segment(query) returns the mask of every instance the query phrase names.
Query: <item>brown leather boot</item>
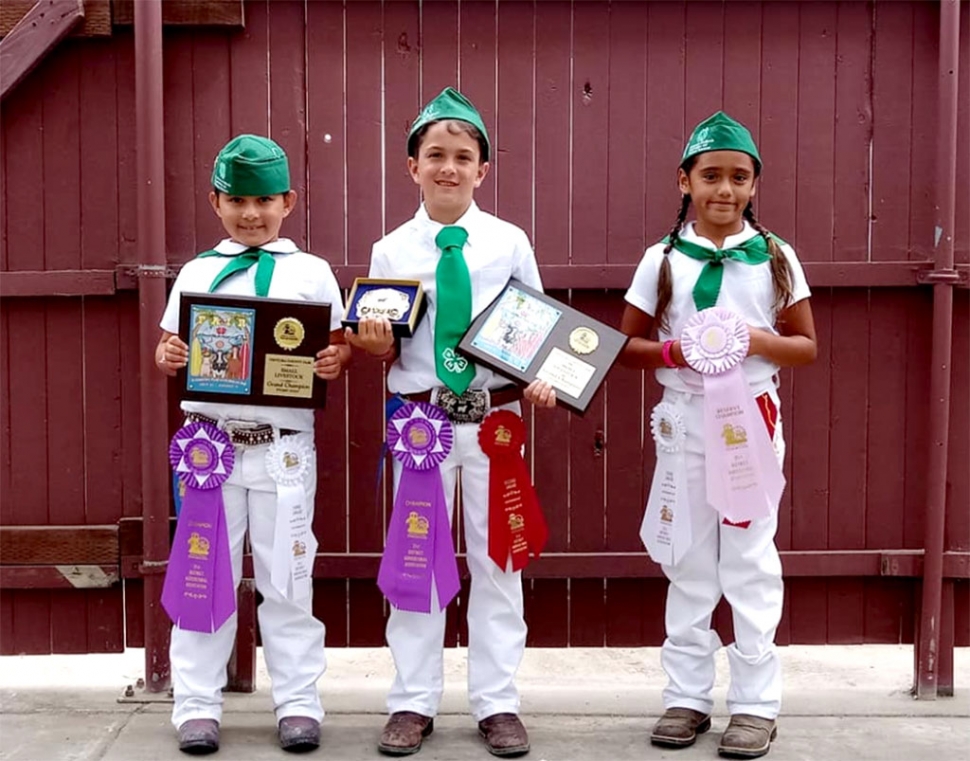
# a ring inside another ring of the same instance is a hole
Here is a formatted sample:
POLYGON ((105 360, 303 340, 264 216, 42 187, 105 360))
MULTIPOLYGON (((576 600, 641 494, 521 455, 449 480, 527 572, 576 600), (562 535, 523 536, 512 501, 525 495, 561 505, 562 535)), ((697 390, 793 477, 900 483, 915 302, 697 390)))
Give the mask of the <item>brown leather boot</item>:
POLYGON ((430 735, 433 731, 433 719, 413 712, 402 711, 391 714, 383 729, 378 748, 381 753, 391 756, 401 756, 413 754, 420 750, 424 738, 430 735))
POLYGON ((204 755, 214 753, 219 750, 219 723, 213 719, 193 719, 185 722, 178 727, 179 750, 191 755, 204 755))
POLYGON ((530 751, 530 746, 527 731, 517 715, 510 713, 499 713, 486 718, 479 723, 479 733, 483 738, 489 752, 493 755, 501 757, 514 757, 524 755, 530 751))
POLYGON ((762 757, 768 753, 771 743, 777 735, 777 728, 774 720, 745 714, 736 714, 731 716, 729 724, 721 738, 718 749, 719 756, 748 759, 762 757))
POLYGON ((652 744, 663 747, 678 748, 686 747, 694 744, 698 735, 707 732, 711 726, 710 716, 689 708, 674 707, 666 710, 653 729, 650 740, 652 744))
POLYGON ((279 740, 282 749, 289 752, 299 753, 308 752, 320 746, 320 723, 313 718, 300 716, 291 716, 280 719, 278 728, 279 740))

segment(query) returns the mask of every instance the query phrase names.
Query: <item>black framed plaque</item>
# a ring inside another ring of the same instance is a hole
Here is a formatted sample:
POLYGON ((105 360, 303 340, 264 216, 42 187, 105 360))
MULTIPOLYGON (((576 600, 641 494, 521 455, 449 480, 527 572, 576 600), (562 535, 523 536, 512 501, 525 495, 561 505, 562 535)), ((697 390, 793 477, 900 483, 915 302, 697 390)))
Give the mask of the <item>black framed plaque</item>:
POLYGON ((359 321, 367 317, 386 317, 391 323, 394 337, 405 338, 413 336, 419 322, 426 310, 426 303, 421 282, 417 280, 383 279, 375 278, 356 278, 348 298, 345 319, 341 321, 345 327, 349 327, 356 333, 358 329, 359 321))
POLYGON ((504 376, 525 386, 537 379, 548 381, 556 390, 557 403, 582 416, 628 339, 621 332, 512 278, 494 301, 475 319, 457 347, 460 353, 504 376))
POLYGON ((324 408, 326 399, 327 384, 312 373, 316 353, 329 345, 331 305, 309 302, 185 292, 180 295, 180 337, 189 347, 189 362, 177 375, 184 400, 239 404, 309 408, 324 408))

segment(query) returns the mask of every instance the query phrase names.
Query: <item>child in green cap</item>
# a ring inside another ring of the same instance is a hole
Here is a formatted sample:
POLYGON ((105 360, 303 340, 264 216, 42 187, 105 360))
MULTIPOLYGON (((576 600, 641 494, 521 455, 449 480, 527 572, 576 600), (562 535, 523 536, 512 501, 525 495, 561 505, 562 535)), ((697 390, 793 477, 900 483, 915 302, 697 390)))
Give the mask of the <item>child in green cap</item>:
MULTIPOLYGON (((491 146, 480 114, 462 94, 448 87, 425 107, 413 124, 408 139, 408 170, 424 199, 415 216, 374 244, 369 275, 375 279, 419 279, 430 304, 413 337, 394 342, 388 320, 366 319, 347 338, 352 344, 388 362, 388 391, 408 401, 437 403, 453 421, 454 445, 440 467, 449 518, 453 517, 455 484, 460 479, 466 548, 472 587, 468 601, 468 684, 471 712, 489 751, 498 756, 520 756, 529 751, 528 735, 518 716, 520 699, 513 679, 526 645, 521 572, 500 566, 489 556, 489 462, 478 441, 482 421, 493 408, 520 412, 521 389, 486 368, 475 365, 454 351, 470 322, 498 296, 511 277, 541 291, 542 286, 533 250, 523 230, 479 209, 472 197, 488 173, 491 146)), ((379 741, 380 752, 394 756, 415 753, 431 730, 441 701, 443 681, 443 644, 446 615, 433 597, 430 613, 404 611, 392 605, 386 636, 398 671, 387 702, 390 715, 379 741)), ((554 406, 556 395, 548 383, 536 382, 523 391, 526 399, 540 406, 554 406)), ((395 467, 395 490, 399 486, 400 470, 395 467)))
POLYGON ((680 338, 686 322, 700 311, 713 306, 729 309, 749 325, 750 346, 741 366, 781 465, 785 449, 777 389, 778 368, 812 363, 816 355, 815 331, 806 279, 792 247, 771 234, 755 219, 752 203, 763 164, 748 129, 720 111, 698 125, 687 143, 677 175, 683 203, 668 237, 647 249, 628 291, 621 329, 631 338, 619 360, 630 367, 653 368, 665 392, 651 419, 659 453, 677 451, 667 462, 679 461, 686 492, 684 510, 650 501, 641 534, 654 560, 660 563, 669 581, 662 662, 670 680, 664 692, 665 713, 653 729, 650 742, 667 748, 687 747, 710 728, 716 652, 721 643, 711 626, 712 612, 723 595, 732 606, 736 640, 727 649, 732 677, 727 698, 730 721, 719 743, 720 755, 753 759, 768 753, 781 703, 781 669, 773 640, 782 613, 783 591, 780 560, 774 541, 777 524, 777 504, 771 506, 767 517, 733 523, 710 506, 706 488, 703 378, 686 364, 680 338), (691 204, 695 210, 694 222, 685 221, 691 204))
MULTIPOLYGON (((301 483, 311 523, 316 483, 313 409, 182 401, 187 422, 208 422, 226 430, 235 448, 235 467, 222 489, 236 587, 241 576, 244 535, 249 534, 257 587, 263 598, 258 617, 269 672, 281 746, 295 752, 310 750, 319 745, 319 724, 323 715, 316 684, 325 669, 324 625, 312 615, 312 584, 273 580, 274 556, 290 557, 288 532, 276 539, 278 485, 267 469, 267 451, 274 441, 285 440, 288 446, 305 451, 308 466, 301 483)), ((291 189, 287 158, 280 145, 265 137, 243 134, 230 141, 215 158, 209 201, 229 237, 184 265, 176 280, 161 322, 162 335, 155 352, 156 366, 169 376, 188 364, 188 346, 178 337, 180 296, 183 291, 330 303, 330 345, 315 354, 314 374, 324 380, 337 380, 351 355, 340 326, 344 311, 340 289, 327 261, 303 251, 291 240, 279 237, 281 225, 296 205, 296 192, 291 189)), ((227 681, 227 664, 236 638, 236 614, 211 635, 173 627, 170 654, 174 692, 173 723, 178 731, 180 750, 194 755, 218 751, 223 689, 227 681)), ((210 371, 224 377, 238 371, 232 356, 208 358, 210 371)), ((312 558, 317 543, 308 530, 305 543, 312 558)))

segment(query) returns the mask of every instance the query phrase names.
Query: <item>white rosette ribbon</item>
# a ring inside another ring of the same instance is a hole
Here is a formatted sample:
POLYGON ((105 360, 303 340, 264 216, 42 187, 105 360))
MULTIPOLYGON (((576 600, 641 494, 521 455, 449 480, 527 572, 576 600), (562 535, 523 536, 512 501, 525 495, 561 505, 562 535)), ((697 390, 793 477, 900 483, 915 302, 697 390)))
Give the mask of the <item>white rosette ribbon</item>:
POLYGON ((765 425, 756 407, 741 364, 747 355, 750 343, 750 330, 741 318, 729 310, 715 306, 697 313, 686 323, 681 336, 681 345, 686 362, 704 378, 704 426, 707 499, 709 504, 733 524, 766 517, 777 510, 785 482, 765 425))
POLYGON ((662 402, 653 409, 651 416, 651 430, 656 446, 656 466, 644 517, 640 529, 640 537, 650 556, 654 561, 663 565, 675 565, 691 545, 691 526, 688 506, 685 449, 686 427, 682 416, 676 405, 666 402, 662 402))
POLYGON ((271 582, 284 598, 302 600, 309 597, 312 589, 312 572, 317 544, 312 532, 309 502, 304 484, 314 452, 302 435, 279 437, 269 448, 266 455, 266 469, 277 485, 277 507, 271 575, 271 582))

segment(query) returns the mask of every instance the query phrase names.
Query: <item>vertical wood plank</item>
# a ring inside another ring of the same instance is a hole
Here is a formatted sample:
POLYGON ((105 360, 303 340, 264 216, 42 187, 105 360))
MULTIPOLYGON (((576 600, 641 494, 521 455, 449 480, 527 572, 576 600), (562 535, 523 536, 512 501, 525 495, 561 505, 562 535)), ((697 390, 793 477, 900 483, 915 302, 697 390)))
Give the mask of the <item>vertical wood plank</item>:
POLYGON ((684 121, 685 101, 685 30, 684 5, 676 3, 650 3, 648 9, 647 70, 647 96, 645 186, 647 203, 645 221, 646 239, 649 244, 660 239, 671 229, 680 206, 680 195, 677 189, 677 170, 684 147, 686 128, 684 121))
POLYGON ((535 5, 536 20, 535 123, 535 175, 534 179, 535 221, 534 243, 538 260, 544 264, 566 264, 569 260, 571 113, 571 71, 570 67, 572 22, 569 6, 563 3, 542 2, 535 5))
POLYGON ((529 3, 502 3, 498 6, 498 100, 493 139, 494 153, 492 160, 494 175, 490 181, 497 192, 496 213, 506 220, 524 229, 530 238, 534 240, 534 133, 536 117, 533 89, 535 82, 535 7, 529 3))
POLYGON ((877 261, 906 259, 909 235, 912 134, 912 92, 914 3, 888 3, 877 6, 875 19, 874 60, 873 112, 872 181, 872 259, 877 261))
POLYGON ((574 6, 573 53, 572 120, 571 263, 584 264, 604 261, 606 248, 608 171, 608 145, 603 136, 608 134, 610 107, 609 60, 603 53, 609 46, 609 5, 595 2, 576 2, 574 6))
POLYGON ((384 22, 385 40, 384 63, 385 94, 384 98, 385 204, 385 232, 395 229, 412 217, 421 200, 419 187, 413 182, 407 169, 407 139, 411 125, 422 105, 419 98, 421 65, 419 5, 414 3, 389 3, 384 6, 384 22))
POLYGON ((420 101, 422 106, 434 98, 446 87, 457 87, 459 83, 458 58, 459 54, 458 23, 458 3, 441 3, 427 4, 421 3, 421 76, 420 101))
POLYGON ((902 402, 905 398, 906 368, 899 360, 906 352, 906 317, 897 306, 905 301, 905 293, 896 288, 871 291, 870 312, 869 355, 870 381, 868 395, 875 405, 869 417, 866 528, 866 547, 873 549, 903 547, 904 491, 901 483, 905 468, 905 447, 901 445, 906 435, 906 408, 902 402))
POLYGON ((762 7, 759 3, 742 2, 724 4, 723 93, 723 107, 726 112, 746 125, 759 145, 760 131, 762 35, 762 7))
POLYGON ((325 644, 327 648, 349 646, 347 606, 347 591, 348 581, 343 579, 316 579, 314 583, 313 606, 313 615, 325 624, 325 644))
MULTIPOLYGON (((912 37, 913 50, 912 89, 912 132, 909 138, 911 148, 909 176, 910 210, 908 244, 908 258, 922 260, 931 258, 935 245, 934 232, 937 185, 936 172, 937 141, 939 134, 938 116, 939 102, 939 62, 940 4, 914 3, 912 37)), ((964 213, 956 215, 966 217, 968 207, 963 205, 964 213)), ((967 42, 963 40, 962 47, 967 48, 967 42)))
MULTIPOLYGON (((953 550, 970 550, 970 511, 957 507, 970 504, 970 474, 966 465, 970 460, 970 395, 958 391, 970 387, 970 292, 957 290, 954 298, 953 357, 951 383, 950 434, 948 450, 948 469, 949 489, 946 516, 946 535, 945 548, 953 550)), ((960 600, 958 585, 956 600, 960 600)))
MULTIPOLYGON (((119 345, 122 371, 121 379, 121 474, 123 493, 124 516, 140 516, 142 507, 141 480, 140 393, 137 373, 131 372, 127 368, 138 367, 139 346, 138 299, 137 292, 114 297, 120 338, 119 345)), ((170 385, 169 392, 170 404, 174 404, 176 396, 170 385)))
POLYGON ((297 203, 281 232, 282 236, 290 238, 303 250, 307 249, 307 168, 306 39, 305 3, 298 0, 277 0, 270 4, 269 34, 270 84, 270 124, 272 136, 288 154, 291 186, 298 194, 297 203))
POLYGON ((724 77, 724 6, 702 5, 687 2, 685 6, 686 65, 685 70, 686 105, 685 112, 687 128, 691 129, 698 123, 722 108, 724 77))
POLYGON ((647 12, 638 4, 617 3, 611 6, 609 33, 609 91, 607 145, 608 152, 606 242, 599 260, 614 263, 634 263, 639 261, 644 248, 644 218, 647 202, 645 191, 647 81, 646 66, 647 12))
MULTIPOLYGON (((460 89, 475 105, 480 113, 491 138, 493 150, 497 144, 496 122, 497 18, 497 3, 478 0, 467 0, 458 4, 460 36, 459 61, 460 89)), ((497 184, 500 168, 497 162, 491 168, 489 175, 475 193, 475 202, 484 210, 492 214, 496 211, 497 184)))
MULTIPOLYGON (((194 181, 192 188, 195 204, 195 221, 196 245, 199 251, 209 249, 226 236, 225 230, 211 206, 207 193, 212 189, 211 179, 216 155, 231 138, 229 44, 225 31, 196 28, 192 33, 192 93, 193 101, 194 181)), ((290 214, 280 233, 289 238, 294 231, 294 214, 290 214)), ((299 173, 295 171, 294 156, 289 155, 291 176, 298 179, 299 173)), ((286 141, 281 141, 284 150, 290 151, 286 141)))
POLYGON ((761 129, 759 151, 764 162, 764 174, 760 180, 757 201, 757 216, 767 227, 798 247, 798 241, 793 238, 796 227, 796 185, 798 145, 797 126, 791 116, 799 111, 799 91, 791 84, 798 81, 799 63, 797 46, 791 42, 799 38, 799 19, 792 5, 771 3, 763 6, 761 129))
POLYGON ((12 646, 12 654, 50 654, 52 650, 52 613, 50 597, 51 593, 45 590, 14 590, 11 594, 13 612, 11 616, 12 622, 12 634, 10 642, 12 646))
MULTIPOLYGON (((245 8, 245 29, 232 32, 230 39, 230 110, 232 135, 245 134, 269 135, 269 90, 269 0, 247 0, 245 8)), ((307 7, 308 16, 312 9, 329 7, 332 3, 309 3, 307 7)), ((307 24, 307 34, 313 33, 315 27, 307 24)), ((314 52, 311 47, 307 52, 310 57, 314 52)), ((336 28, 339 35, 340 25, 336 28)))
MULTIPOLYGON (((963 12, 960 16, 960 54, 958 95, 957 100, 958 116, 957 135, 964 135, 970 132, 970 81, 970 13, 963 12)), ((958 213, 956 217, 955 232, 955 255, 956 261, 965 263, 970 262, 970 214, 958 213)), ((970 192, 965 183, 957 181, 956 186, 956 209, 970 209, 970 192)), ((970 147, 965 140, 957 140, 957 167, 965 167, 970 165, 970 147)))
POLYGON ((903 474, 904 507, 902 531, 902 548, 923 549, 926 536, 927 502, 927 474, 931 447, 930 426, 927 411, 931 395, 929 370, 932 366, 933 301, 931 289, 912 288, 896 302, 896 309, 906 316, 906 361, 905 396, 900 400, 905 410, 905 464, 903 474))
POLYGON ((118 144, 118 206, 119 258, 121 262, 134 262, 138 261, 137 248, 137 193, 130 190, 137 187, 137 175, 135 93, 134 73, 135 63, 133 33, 118 31, 111 38, 117 40, 116 61, 118 144))
POLYGON ((835 107, 837 6, 833 3, 819 2, 800 5, 799 48, 800 61, 811 61, 810 65, 799 65, 798 88, 799 92, 797 132, 798 136, 796 214, 795 238, 803 261, 832 261, 834 190, 833 184, 835 107))
POLYGON ((50 634, 51 652, 59 654, 82 654, 90 651, 87 638, 88 630, 86 592, 81 590, 59 590, 50 590, 49 595, 52 614, 50 618, 51 630, 50 634))
POLYGON ((568 581, 556 579, 529 579, 524 582, 525 610, 525 619, 528 626, 527 647, 561 647, 568 644, 569 619, 568 610, 568 581))
POLYGON ((163 78, 164 112, 166 127, 164 131, 165 173, 166 246, 170 263, 183 263, 192 259, 199 252, 212 247, 221 236, 197 239, 196 214, 200 204, 207 196, 211 183, 202 183, 196 172, 196 161, 211 153, 210 162, 222 144, 203 146, 204 154, 197 156, 195 140, 195 101, 193 97, 194 41, 193 30, 181 29, 166 33, 163 78))
POLYGON ((119 261, 118 241, 118 203, 119 188, 116 168, 118 164, 117 141, 118 122, 115 104, 117 97, 114 44, 104 40, 86 40, 80 49, 79 149, 80 180, 83 191, 80 195, 80 225, 81 267, 112 268, 119 261))
POLYGON ((607 591, 606 586, 609 582, 603 579, 571 579, 569 583, 570 587, 569 610, 569 647, 603 647, 606 643, 607 605, 606 607, 607 591))
POLYGON ((869 198, 869 149, 873 124, 872 99, 872 7, 865 3, 839 4, 836 49, 836 93, 834 163, 833 258, 839 261, 863 261, 868 258, 869 198))

